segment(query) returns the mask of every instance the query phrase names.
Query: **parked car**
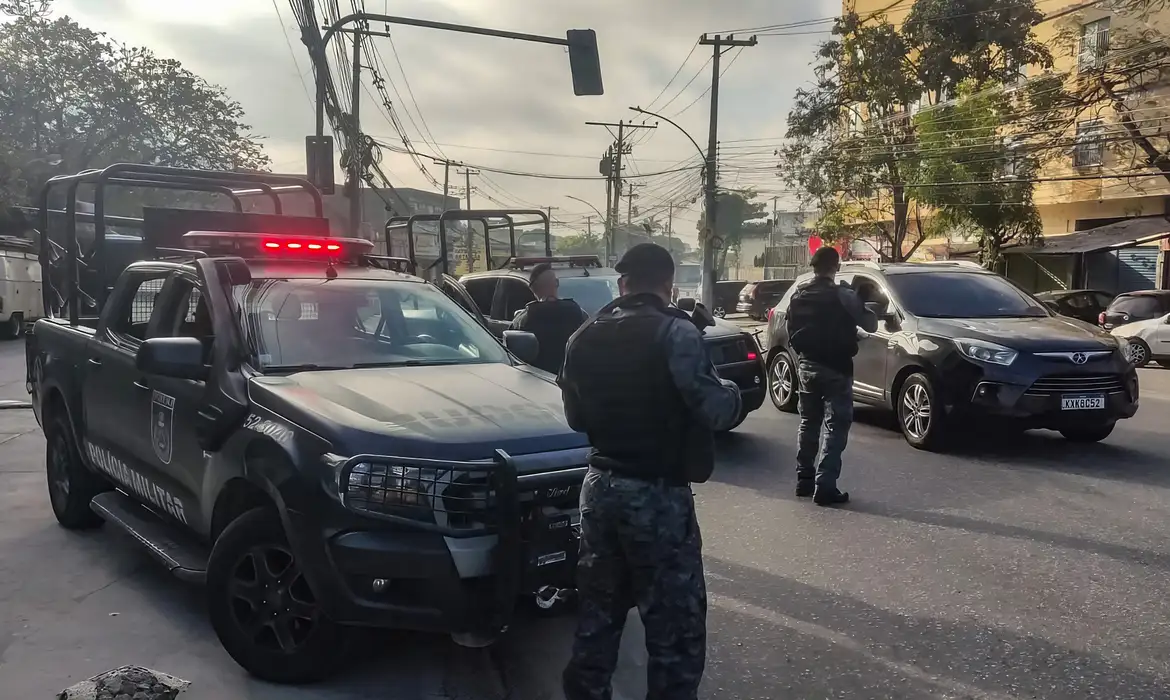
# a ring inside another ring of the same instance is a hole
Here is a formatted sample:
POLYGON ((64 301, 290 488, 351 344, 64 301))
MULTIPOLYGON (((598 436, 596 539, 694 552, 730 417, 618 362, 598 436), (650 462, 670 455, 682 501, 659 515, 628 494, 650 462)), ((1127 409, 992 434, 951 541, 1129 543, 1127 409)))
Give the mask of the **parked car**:
POLYGON ((23 334, 26 326, 43 316, 43 299, 41 285, 41 268, 33 240, 0 235, 0 338, 16 338, 23 334))
POLYGON ((1108 331, 1122 325, 1158 318, 1170 312, 1170 290, 1144 290, 1124 293, 1116 297, 1099 317, 1099 325, 1108 331))
POLYGON ((722 280, 716 282, 714 288, 714 301, 712 312, 717 318, 723 318, 730 312, 736 311, 741 292, 749 282, 741 280, 722 280))
POLYGON ((1114 336, 1126 340, 1129 344, 1129 358, 1136 367, 1144 367, 1152 361, 1158 362, 1162 367, 1170 368, 1170 313, 1158 317, 1124 324, 1111 329, 1114 336))
MULTIPOLYGON (((838 278, 850 284, 879 319, 878 330, 870 335, 859 330, 859 351, 854 361, 854 399, 895 411, 901 432, 912 446, 922 449, 944 449, 956 426, 968 426, 972 420, 1001 418, 1014 427, 1057 429, 1068 441, 1097 442, 1109 436, 1118 420, 1134 416, 1138 407, 1138 381, 1126 339, 1113 337, 1099 329, 1056 314, 1005 278, 974 266, 958 263, 844 264, 838 278)), ((789 412, 796 410, 795 359, 788 346, 785 318, 795 286, 775 308, 768 326, 769 395, 777 408, 789 412)))
POLYGON ((1036 294, 1035 297, 1056 313, 1081 320, 1098 326, 1101 314, 1107 308, 1114 298, 1113 294, 1098 290, 1054 290, 1036 294))
POLYGON ((740 291, 739 298, 736 308, 737 312, 746 313, 750 318, 761 321, 765 321, 768 310, 775 306, 794 283, 794 280, 781 280, 777 279, 749 283, 740 291))
MULTIPOLYGON (((602 267, 597 256, 515 258, 505 267, 463 275, 457 283, 480 311, 488 328, 499 337, 508 329, 515 315, 530 302, 535 300, 528 283, 532 267, 543 262, 549 262, 559 281, 559 295, 577 302, 587 314, 594 314, 619 295, 619 275, 614 269, 602 267)), ((704 341, 719 376, 737 382, 743 397, 743 410, 740 418, 731 431, 764 403, 767 383, 760 351, 754 336, 731 322, 716 318, 716 325, 703 330, 704 341)))

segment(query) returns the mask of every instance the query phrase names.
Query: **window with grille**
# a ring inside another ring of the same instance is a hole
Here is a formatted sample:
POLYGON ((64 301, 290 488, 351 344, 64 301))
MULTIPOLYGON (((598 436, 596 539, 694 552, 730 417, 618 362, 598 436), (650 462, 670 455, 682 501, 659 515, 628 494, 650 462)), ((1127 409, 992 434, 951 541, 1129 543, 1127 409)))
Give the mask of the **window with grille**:
POLYGON ((1102 164, 1104 151, 1104 143, 1102 138, 1103 125, 1100 119, 1077 122, 1073 159, 1075 167, 1085 167, 1098 166, 1102 164))
POLYGON ((1087 23, 1082 26, 1078 56, 1078 67, 1083 70, 1103 67, 1105 58, 1109 45, 1110 18, 1106 17, 1095 21, 1087 23))
POLYGON ((141 278, 129 302, 110 323, 110 331, 139 340, 145 339, 147 327, 154 309, 157 297, 165 281, 165 276, 151 278, 141 278))

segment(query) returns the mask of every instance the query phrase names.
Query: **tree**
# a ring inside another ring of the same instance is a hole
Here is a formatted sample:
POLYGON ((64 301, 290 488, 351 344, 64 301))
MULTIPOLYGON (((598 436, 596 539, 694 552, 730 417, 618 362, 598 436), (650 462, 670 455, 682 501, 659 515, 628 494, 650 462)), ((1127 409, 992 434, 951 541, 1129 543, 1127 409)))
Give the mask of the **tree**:
POLYGON ((556 237, 556 252, 560 255, 603 255, 603 241, 600 235, 582 232, 563 236, 556 237))
MULTIPOLYGON (((722 244, 716 253, 717 257, 715 262, 716 280, 725 269, 728 250, 738 250, 741 246, 745 222, 761 217, 765 214, 766 204, 762 202, 755 202, 756 193, 751 190, 727 191, 717 194, 716 219, 713 234, 721 240, 722 244)), ((706 228, 705 213, 702 213, 695 227, 701 234, 706 228)))
MULTIPOLYGON (((1058 45, 1077 58, 1072 72, 1044 75, 1034 80, 1034 91, 1049 95, 1045 108, 1024 119, 1020 130, 1032 134, 1027 144, 1040 160, 1066 159, 1072 150, 1075 163, 1083 153, 1110 152, 1121 167, 1133 171, 1150 170, 1170 184, 1170 132, 1165 128, 1170 116, 1164 89, 1170 84, 1170 44, 1165 16, 1156 16, 1167 7, 1163 0, 1113 0, 1070 15, 1058 36, 1058 45)), ((1096 165, 1100 159, 1094 156, 1086 164, 1096 165)))
POLYGON ((788 121, 790 143, 779 152, 787 169, 785 177, 823 214, 817 231, 829 241, 863 238, 879 240, 882 259, 899 261, 909 258, 922 242, 929 226, 916 183, 920 155, 913 113, 947 101, 962 81, 981 86, 1004 79, 1019 59, 1050 66, 1052 57, 1031 34, 1031 23, 1040 16, 1031 3, 1012 0, 920 0, 914 4, 901 33, 883 16, 861 17, 853 11, 835 20, 831 39, 819 46, 813 88, 799 88, 788 121))
POLYGON ((919 173, 922 182, 940 184, 918 188, 917 197, 934 208, 937 224, 946 229, 975 233, 980 245, 980 262, 992 270, 1001 263, 1002 249, 1009 243, 1029 244, 1035 241, 1042 232, 1041 220, 1033 202, 1035 162, 1025 153, 1019 153, 1001 132, 1002 124, 1012 120, 1012 96, 1001 90, 976 91, 964 84, 957 100, 935 109, 923 112, 915 117, 921 156, 919 173), (948 182, 977 184, 947 186, 948 182))
POLYGON ((270 162, 242 119, 243 109, 220 89, 183 68, 178 61, 161 59, 147 49, 121 46, 65 17, 53 19, 47 15, 51 0, 8 0, 0 3, 0 12, 16 18, 0 26, 0 196, 8 201, 26 199, 52 171, 43 166, 52 161, 59 172, 72 172, 122 161, 208 169, 265 168, 270 162))

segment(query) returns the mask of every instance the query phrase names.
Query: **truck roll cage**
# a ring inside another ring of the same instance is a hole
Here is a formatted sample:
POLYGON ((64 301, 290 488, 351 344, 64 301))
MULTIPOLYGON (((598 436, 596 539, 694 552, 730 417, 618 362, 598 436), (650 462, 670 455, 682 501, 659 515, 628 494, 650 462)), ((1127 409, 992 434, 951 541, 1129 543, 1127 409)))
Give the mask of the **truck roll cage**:
POLYGON ((386 221, 384 229, 388 254, 392 232, 404 231, 407 239, 408 257, 415 270, 414 274, 418 274, 418 265, 415 241, 415 226, 419 223, 439 223, 439 258, 422 272, 426 273, 438 265, 442 275, 450 274, 448 252, 446 224, 457 221, 478 222, 483 226, 485 238, 484 247, 487 270, 495 269, 492 253, 491 232, 507 228, 509 235, 509 254, 500 267, 506 267, 511 260, 518 257, 516 229, 523 226, 543 225, 545 255, 552 256, 552 244, 549 218, 546 212, 534 209, 530 210, 460 210, 456 209, 437 214, 419 214, 407 216, 393 216, 386 221), (537 220, 516 222, 518 216, 537 216, 537 220))
POLYGON ((43 272, 42 292, 46 315, 53 318, 66 313, 71 324, 79 324, 82 303, 98 312, 104 305, 110 292, 103 280, 108 279, 107 256, 103 255, 108 224, 141 229, 145 244, 160 251, 170 248, 164 242, 150 241, 143 219, 106 215, 106 189, 111 186, 198 192, 221 195, 230 200, 235 213, 245 218, 243 198, 262 196, 270 199, 275 216, 283 216, 282 194, 307 194, 312 200, 315 218, 322 219, 324 212, 321 193, 307 179, 264 173, 226 172, 125 163, 118 163, 99 169, 92 169, 71 175, 52 177, 40 192, 38 218, 40 233, 39 257, 43 272), (94 185, 93 213, 77 212, 77 190, 82 185, 94 185), (83 252, 77 234, 77 221, 93 222, 94 230, 93 246, 88 253, 83 252), (63 241, 57 243, 51 240, 50 215, 63 216, 65 225, 63 241), (66 187, 65 208, 60 210, 49 209, 50 194, 60 187, 66 187), (83 269, 96 275, 99 282, 93 294, 84 291, 81 279, 83 269))

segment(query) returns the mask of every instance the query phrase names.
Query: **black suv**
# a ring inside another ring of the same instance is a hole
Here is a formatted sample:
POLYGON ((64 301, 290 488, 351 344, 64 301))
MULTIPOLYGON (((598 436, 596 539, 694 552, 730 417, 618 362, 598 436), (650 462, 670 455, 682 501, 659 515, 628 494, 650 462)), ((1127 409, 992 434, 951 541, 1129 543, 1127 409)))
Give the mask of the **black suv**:
MULTIPOLYGON (((530 302, 535 300, 528 283, 531 267, 542 262, 550 262, 559 282, 559 295, 577 302, 591 316, 619 295, 618 273, 611 268, 601 267, 597 256, 571 256, 567 257, 538 257, 513 259, 506 267, 462 276, 459 282, 482 313, 490 329, 497 335, 508 329, 515 315, 530 302)), ((703 334, 710 355, 719 376, 737 382, 743 398, 743 412, 733 429, 764 403, 767 382, 760 350, 754 336, 735 324, 716 317, 715 325, 705 329, 703 334)))
MULTIPOLYGON (((970 418, 1001 419, 1014 427, 1054 429, 1072 441, 1095 442, 1109 436, 1117 420, 1133 416, 1138 408, 1138 381, 1135 369, 1127 359, 1125 343, 1083 323, 1057 315, 1004 278, 971 264, 953 263, 844 264, 837 280, 850 284, 879 319, 878 330, 870 335, 859 329, 859 351, 855 359, 854 400, 895 410, 902 433, 914 448, 935 449, 945 446, 947 434, 970 418)), ((768 324, 768 358, 770 395, 775 405, 786 412, 796 410, 795 358, 788 349, 785 320, 792 295, 806 277, 798 280, 777 306, 768 324)))

